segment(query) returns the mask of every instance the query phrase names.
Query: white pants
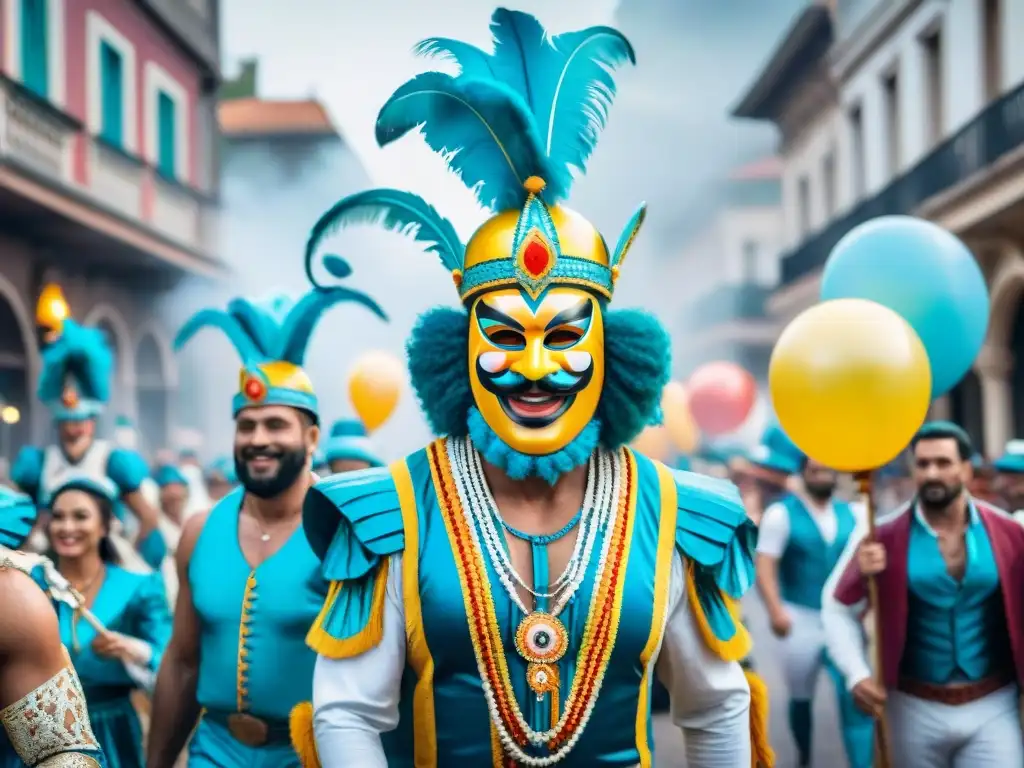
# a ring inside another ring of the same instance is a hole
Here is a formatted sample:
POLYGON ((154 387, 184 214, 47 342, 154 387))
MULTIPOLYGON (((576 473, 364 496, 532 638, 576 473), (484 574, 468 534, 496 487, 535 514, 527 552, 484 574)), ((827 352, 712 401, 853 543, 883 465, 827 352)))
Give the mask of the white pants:
POLYGON ((902 768, 1010 768, 1024 765, 1024 739, 1022 735, 1018 686, 1013 684, 969 704, 954 706, 923 700, 898 691, 890 691, 887 709, 893 765, 902 768))
POLYGON ((784 606, 792 622, 791 633, 782 640, 783 672, 790 699, 801 701, 813 700, 819 675, 823 666, 825 638, 820 612, 805 607, 786 603, 784 606))

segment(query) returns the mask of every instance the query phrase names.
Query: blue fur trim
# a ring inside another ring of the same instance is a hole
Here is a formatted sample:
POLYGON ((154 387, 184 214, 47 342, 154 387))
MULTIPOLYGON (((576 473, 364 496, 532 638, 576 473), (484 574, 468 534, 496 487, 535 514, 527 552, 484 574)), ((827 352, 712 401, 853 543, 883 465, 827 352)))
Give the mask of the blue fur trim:
POLYGON ((407 352, 411 383, 426 417, 435 434, 441 436, 461 437, 466 435, 468 416, 474 402, 470 385, 468 357, 469 318, 466 311, 443 307, 427 310, 418 320, 407 344, 407 352))
POLYGON ((629 443, 647 426, 655 422, 659 415, 662 390, 669 380, 671 368, 671 342, 668 333, 654 315, 638 310, 605 310, 605 380, 595 419, 602 423, 601 444, 612 450, 629 443))
POLYGON ((577 436, 564 448, 554 453, 545 455, 528 455, 512 449, 494 432, 474 406, 470 411, 468 420, 469 434, 474 445, 486 461, 502 470, 513 480, 520 480, 538 476, 553 486, 563 474, 585 464, 598 445, 602 426, 596 421, 589 422, 577 436))

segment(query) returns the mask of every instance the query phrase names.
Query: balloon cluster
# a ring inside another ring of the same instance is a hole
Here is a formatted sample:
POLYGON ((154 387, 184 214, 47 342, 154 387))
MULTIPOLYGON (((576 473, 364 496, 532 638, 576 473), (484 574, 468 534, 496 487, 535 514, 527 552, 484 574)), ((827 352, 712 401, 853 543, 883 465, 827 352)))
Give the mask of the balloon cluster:
POLYGON ((876 218, 850 231, 831 252, 822 274, 821 302, 791 321, 775 344, 769 368, 769 388, 777 418, 790 439, 809 457, 841 471, 861 472, 877 468, 896 458, 924 422, 931 400, 948 392, 968 372, 984 342, 989 320, 989 298, 984 278, 970 250, 952 234, 929 222, 902 215, 876 218))

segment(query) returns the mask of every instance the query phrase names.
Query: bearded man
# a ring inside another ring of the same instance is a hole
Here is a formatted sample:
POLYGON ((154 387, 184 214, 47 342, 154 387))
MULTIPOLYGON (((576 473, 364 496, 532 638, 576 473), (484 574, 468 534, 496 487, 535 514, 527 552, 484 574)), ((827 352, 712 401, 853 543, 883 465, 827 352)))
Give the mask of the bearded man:
POLYGON ((339 225, 376 220, 425 242, 451 272, 463 308, 429 310, 415 327, 408 348, 411 379, 438 440, 387 468, 339 474, 317 484, 307 498, 303 525, 333 587, 308 641, 319 654, 314 681, 315 735, 319 761, 325 768, 475 765, 651 766, 653 759, 650 702, 655 674, 666 684, 691 768, 735 768, 752 765, 750 691, 739 662, 751 645, 731 605, 751 585, 753 533, 734 485, 667 468, 625 447, 655 418, 669 371, 669 338, 657 321, 643 313, 608 309, 614 287, 645 212, 640 207, 611 251, 590 222, 561 204, 592 150, 614 91, 612 67, 634 59, 632 47, 619 32, 602 27, 550 37, 531 15, 498 9, 493 16, 494 54, 452 39, 432 39, 417 50, 456 58, 461 75, 429 72, 400 87, 377 117, 377 140, 387 144, 415 128, 495 213, 463 246, 451 224, 418 196, 392 190, 370 190, 339 201, 315 226, 307 250, 307 271, 314 275, 319 241, 339 225))
POLYGON ((1021 566, 1024 556, 1024 529, 1007 514, 971 497, 965 489, 971 475, 972 446, 966 431, 949 422, 927 422, 911 442, 916 498, 877 524, 874 540, 851 540, 846 561, 841 564, 823 594, 823 617, 829 654, 842 673, 858 705, 873 716, 888 718, 892 764, 904 768, 949 768, 1024 765, 1019 700, 1020 685, 1024 680, 1024 596, 1021 566), (867 608, 867 576, 876 577, 880 626, 881 684, 874 680, 868 665, 859 620, 867 608))
POLYGON ((239 391, 234 398, 234 465, 240 484, 209 511, 186 518, 176 552, 179 586, 173 636, 162 662, 155 690, 147 766, 171 768, 192 731, 188 764, 194 768, 290 767, 301 764, 291 745, 288 720, 291 710, 311 698, 315 656, 303 641, 328 593, 328 583, 320 576, 320 563, 300 530, 302 503, 312 478, 310 465, 320 437, 318 402, 309 378, 302 367, 310 336, 323 311, 343 301, 356 301, 383 319, 380 307, 364 294, 338 287, 309 293, 294 305, 280 298, 262 305, 236 298, 226 312, 209 309, 199 312, 180 330, 175 343, 179 348, 206 326, 224 331, 243 359, 239 391))

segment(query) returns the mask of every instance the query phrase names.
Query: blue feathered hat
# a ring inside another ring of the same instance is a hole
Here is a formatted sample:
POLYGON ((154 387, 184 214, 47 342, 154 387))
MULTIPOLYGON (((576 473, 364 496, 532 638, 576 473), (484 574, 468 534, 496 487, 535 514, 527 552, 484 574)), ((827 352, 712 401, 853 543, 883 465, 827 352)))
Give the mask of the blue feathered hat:
POLYGON ((101 414, 111 395, 111 383, 114 370, 114 356, 101 329, 80 326, 71 317, 63 320, 59 331, 55 331, 42 353, 40 376, 36 395, 51 411, 55 421, 81 421, 95 418, 101 414))
POLYGON ((237 477, 233 458, 222 456, 212 461, 206 468, 204 474, 207 479, 220 476, 225 482, 232 485, 237 484, 237 477))
POLYGON ((0 485, 0 546, 10 549, 17 549, 21 547, 31 532, 37 518, 37 508, 32 498, 25 494, 7 487, 0 485))
MULTIPOLYGON (((566 284, 588 289, 602 299, 610 299, 622 264, 643 222, 646 208, 640 205, 610 252, 602 235, 583 217, 562 205, 592 154, 616 92, 613 69, 636 60, 631 44, 618 30, 602 26, 550 36, 535 17, 525 13, 499 8, 492 16, 493 51, 488 52, 456 39, 432 38, 418 44, 417 54, 455 62, 461 71, 456 76, 434 71, 419 75, 397 89, 381 109, 376 122, 376 139, 382 148, 416 129, 476 196, 481 205, 495 212, 464 245, 452 224, 419 196, 391 189, 368 190, 342 199, 315 222, 306 247, 306 271, 315 285, 314 267, 321 241, 339 227, 371 221, 413 237, 436 255, 450 272, 462 301, 467 304, 481 292, 518 286, 535 298, 551 284, 566 284)), ((335 262, 328 256, 321 261, 327 273, 336 276, 335 262)))
MULTIPOLYGON (((239 390, 233 401, 233 414, 237 416, 242 409, 255 406, 285 405, 306 411, 319 421, 318 403, 311 381, 302 367, 312 333, 324 311, 339 303, 352 302, 362 305, 386 322, 388 317, 375 301, 365 294, 345 287, 336 286, 312 290, 295 303, 281 296, 265 302, 254 302, 240 297, 231 301, 226 310, 202 309, 184 324, 175 338, 175 348, 180 349, 199 331, 208 327, 218 328, 229 338, 242 359, 239 390)), ((339 257, 333 256, 336 272, 350 274, 347 264, 339 257)))
POLYGON ((373 451, 366 429, 361 421, 355 419, 337 420, 332 426, 330 435, 326 447, 326 459, 327 463, 342 460, 364 461, 372 467, 380 467, 384 464, 373 451))
POLYGON ((778 425, 770 425, 764 432, 758 445, 754 446, 748 453, 747 458, 749 462, 764 469, 787 475, 799 473, 803 465, 805 458, 803 454, 799 449, 778 425))
POLYGON ((1011 440, 1006 444, 1003 455, 993 462, 993 468, 996 472, 1004 474, 1024 474, 1024 440, 1011 440))
POLYGON ((166 464, 157 468, 153 475, 153 480, 158 486, 162 488, 169 485, 176 484, 182 485, 187 487, 189 484, 187 479, 178 467, 166 464))

